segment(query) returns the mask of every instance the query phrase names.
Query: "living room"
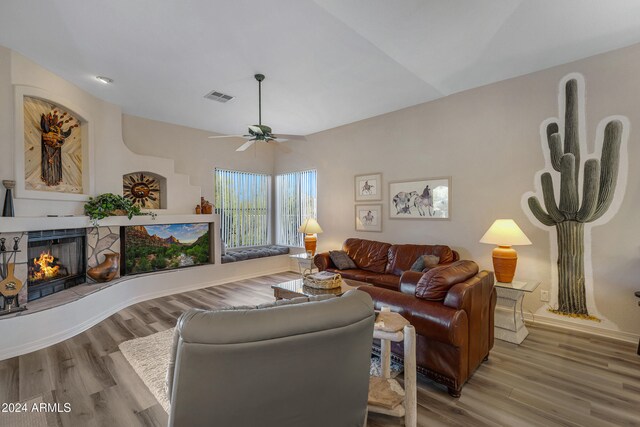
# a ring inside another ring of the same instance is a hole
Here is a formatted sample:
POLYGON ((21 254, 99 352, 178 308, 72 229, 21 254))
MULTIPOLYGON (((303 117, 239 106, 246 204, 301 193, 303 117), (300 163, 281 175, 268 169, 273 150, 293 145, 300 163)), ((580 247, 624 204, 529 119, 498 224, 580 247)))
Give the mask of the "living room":
POLYGON ((10 0, 0 5, 0 172, 3 215, 0 219, 0 329, 5 343, 0 349, 0 425, 58 426, 97 425, 640 425, 640 348, 639 177, 636 168, 640 56, 640 7, 633 2, 422 2, 289 1, 259 2, 76 2, 59 0, 39 4, 10 0), (393 393, 376 393, 378 381, 392 385, 393 393))

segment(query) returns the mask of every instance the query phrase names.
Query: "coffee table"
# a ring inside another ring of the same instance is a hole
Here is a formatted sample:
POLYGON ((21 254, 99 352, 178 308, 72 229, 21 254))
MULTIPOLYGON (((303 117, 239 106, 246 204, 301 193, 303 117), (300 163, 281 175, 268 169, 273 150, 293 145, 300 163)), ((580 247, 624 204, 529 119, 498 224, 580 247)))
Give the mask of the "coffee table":
POLYGON ((369 285, 366 283, 353 280, 343 279, 342 284, 340 287, 332 289, 319 289, 310 287, 303 284, 303 278, 281 283, 271 286, 274 292, 274 296, 277 300, 284 299, 289 299, 306 296, 331 295, 341 296, 348 291, 363 285, 369 285))

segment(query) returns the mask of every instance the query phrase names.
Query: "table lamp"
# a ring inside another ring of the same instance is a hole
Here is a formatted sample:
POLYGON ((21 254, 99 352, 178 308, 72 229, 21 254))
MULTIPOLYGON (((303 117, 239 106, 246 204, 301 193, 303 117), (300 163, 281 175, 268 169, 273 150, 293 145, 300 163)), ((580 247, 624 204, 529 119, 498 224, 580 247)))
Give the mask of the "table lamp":
POLYGON ((481 243, 494 244, 499 245, 492 251, 494 270, 497 281, 507 283, 512 282, 515 272, 517 261, 517 252, 510 246, 519 245, 530 245, 531 242, 518 226, 513 219, 497 219, 480 240, 481 243))
POLYGON ((315 254, 317 242, 317 237, 314 235, 324 232, 321 228, 316 219, 310 217, 305 220, 299 228, 298 231, 305 234, 304 240, 305 246, 305 250, 311 253, 312 257, 315 254))

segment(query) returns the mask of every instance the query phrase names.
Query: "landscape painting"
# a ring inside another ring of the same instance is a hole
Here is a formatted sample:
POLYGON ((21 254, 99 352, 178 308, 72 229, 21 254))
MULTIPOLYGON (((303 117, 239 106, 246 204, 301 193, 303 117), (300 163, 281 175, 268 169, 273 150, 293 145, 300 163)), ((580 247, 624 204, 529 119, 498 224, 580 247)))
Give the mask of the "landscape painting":
POLYGON ((123 227, 124 231, 123 241, 125 258, 123 265, 125 275, 135 274, 186 267, 210 263, 210 240, 208 223, 190 223, 188 224, 177 224, 134 226, 123 227))
POLYGON ((431 178, 408 181, 394 182, 389 183, 389 217, 392 219, 450 219, 450 193, 451 189, 450 178, 445 177, 443 178, 431 178))

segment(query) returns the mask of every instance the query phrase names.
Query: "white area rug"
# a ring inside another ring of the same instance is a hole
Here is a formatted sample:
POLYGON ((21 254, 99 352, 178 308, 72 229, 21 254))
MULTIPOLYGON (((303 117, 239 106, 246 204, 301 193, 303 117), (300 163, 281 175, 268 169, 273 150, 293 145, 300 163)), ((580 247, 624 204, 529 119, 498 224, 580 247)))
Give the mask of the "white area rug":
MULTIPOLYGON (((165 388, 165 385, 174 328, 145 337, 138 338, 124 342, 119 345, 120 350, 124 356, 167 413, 169 412, 170 404, 165 388)), ((380 358, 373 356, 371 362, 371 366, 370 375, 381 376, 381 369, 380 358)), ((392 362, 391 369, 391 378, 395 378, 402 370, 402 365, 392 362)))

